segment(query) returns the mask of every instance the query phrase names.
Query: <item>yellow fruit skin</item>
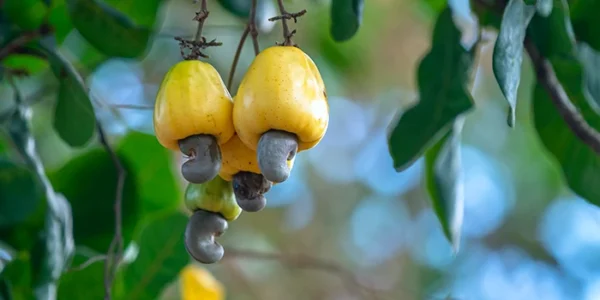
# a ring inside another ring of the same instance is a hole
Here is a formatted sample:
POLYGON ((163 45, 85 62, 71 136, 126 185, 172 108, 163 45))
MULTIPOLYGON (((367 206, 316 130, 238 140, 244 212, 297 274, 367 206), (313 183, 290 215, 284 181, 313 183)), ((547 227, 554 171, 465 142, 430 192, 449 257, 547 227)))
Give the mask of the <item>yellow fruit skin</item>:
MULTIPOLYGON (((222 178, 227 181, 231 181, 234 175, 243 171, 250 172, 258 174, 262 174, 258 165, 257 156, 257 152, 249 148, 243 143, 237 135, 234 135, 228 142, 221 146, 222 164, 219 175, 222 178)), ((292 169, 295 158, 287 162, 289 168, 292 169)))
POLYGON ((213 275, 203 268, 193 264, 189 264, 180 271, 180 291, 182 300, 196 300, 200 299, 207 300, 225 300, 225 290, 222 284, 218 280, 213 277, 213 275))
POLYGON ((238 218, 242 210, 237 204, 231 183, 224 180, 218 176, 211 181, 201 184, 197 184, 189 183, 185 192, 184 201, 187 208, 192 211, 199 209, 221 214, 227 221, 233 221, 238 218))
POLYGON ((219 145, 226 143, 234 135, 234 128, 232 118, 233 105, 231 96, 215 68, 210 64, 196 60, 186 60, 176 64, 167 72, 157 93, 154 112, 154 127, 157 138, 163 146, 175 151, 179 150, 178 141, 192 135, 203 134, 211 135, 216 138, 219 145))
POLYGON ((287 46, 273 46, 262 51, 254 60, 241 82, 234 101, 233 118, 236 131, 240 138, 249 148, 256 150, 258 142, 262 134, 271 129, 280 130, 296 134, 299 140, 298 151, 306 150, 315 146, 323 137, 327 129, 329 118, 329 109, 325 87, 317 67, 310 57, 297 47, 287 46))

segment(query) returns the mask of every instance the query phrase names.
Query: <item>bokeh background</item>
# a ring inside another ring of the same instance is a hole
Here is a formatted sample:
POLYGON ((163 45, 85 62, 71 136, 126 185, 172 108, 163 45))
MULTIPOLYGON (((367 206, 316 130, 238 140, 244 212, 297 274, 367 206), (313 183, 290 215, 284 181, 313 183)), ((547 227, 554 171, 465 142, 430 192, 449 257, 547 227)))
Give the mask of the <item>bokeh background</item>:
MULTIPOLYGON (((431 28, 443 1, 404 0, 370 0, 365 3, 363 25, 350 42, 335 43, 329 35, 329 0, 297 0, 288 2, 288 11, 307 9, 308 13, 292 26, 299 30, 294 40, 317 64, 327 87, 331 112, 330 126, 325 137, 317 147, 299 154, 291 178, 268 192, 268 207, 259 213, 243 213, 220 240, 226 249, 250 249, 257 252, 280 253, 280 259, 263 259, 240 254, 225 258, 221 263, 205 266, 225 287, 227 299, 506 299, 517 300, 600 299, 600 210, 574 195, 566 188, 557 165, 543 149, 531 125, 529 108, 533 79, 529 60, 525 60, 520 88, 517 126, 512 129, 506 126, 506 104, 492 73, 491 58, 496 32, 486 31, 483 37, 489 40, 479 50, 471 91, 477 107, 466 119, 462 141, 462 158, 465 180, 465 215, 460 252, 455 255, 444 237, 425 190, 422 158, 401 174, 394 171, 385 136, 394 116, 417 101, 416 67, 429 48, 431 28), (297 260, 299 254, 329 265, 312 266, 310 260, 297 260)), ((112 140, 119 140, 133 130, 153 135, 152 108, 156 92, 165 72, 182 57, 173 36, 192 36, 196 25, 191 19, 198 6, 186 0, 169 0, 161 9, 162 22, 147 56, 141 61, 112 59, 103 62, 76 31, 70 33, 62 50, 67 57, 82 64, 97 65, 84 76, 95 99, 94 104, 112 140)), ((224 46, 207 49, 210 60, 226 81, 238 41, 245 24, 213 1, 209 1, 210 15, 203 34, 209 39, 217 38, 224 46)), ((47 170, 59 170, 70 158, 85 150, 72 150, 53 132, 50 123, 53 99, 34 105, 36 115, 35 134, 47 170)), ((274 2, 262 1, 259 14, 260 44, 263 49, 281 40, 279 25, 265 20, 277 14, 274 2)), ((17 82, 27 97, 42 100, 55 97, 36 88, 43 79, 35 77, 17 82)), ((236 72, 233 93, 254 55, 248 39, 236 72)), ((174 160, 169 169, 144 168, 142 176, 152 176, 152 172, 179 174, 180 154, 170 153, 174 160)), ((468 0, 454 0, 461 19, 468 24, 468 0)), ((163 299, 173 299, 174 285, 164 291, 163 299)), ((1 85, 3 95, 12 93, 9 85, 1 85)), ((182 192, 186 183, 177 176, 178 185, 182 192)), ((141 145, 137 150, 143 157, 148 150, 141 145)))

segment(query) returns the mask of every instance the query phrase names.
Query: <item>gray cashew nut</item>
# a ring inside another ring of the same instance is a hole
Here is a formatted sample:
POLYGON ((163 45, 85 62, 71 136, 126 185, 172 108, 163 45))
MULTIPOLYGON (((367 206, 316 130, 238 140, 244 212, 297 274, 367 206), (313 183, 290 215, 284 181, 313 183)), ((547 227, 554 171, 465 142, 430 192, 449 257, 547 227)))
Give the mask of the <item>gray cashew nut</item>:
POLYGON ((266 205, 266 199, 263 195, 269 191, 272 186, 272 182, 268 181, 263 175, 250 172, 239 172, 233 176, 233 188, 238 206, 247 212, 257 212, 263 209, 266 205))
POLYGON ((197 261, 206 264, 211 264, 220 261, 224 254, 224 249, 219 243, 215 241, 215 237, 221 236, 228 228, 228 222, 219 214, 203 210, 196 210, 190 218, 186 227, 185 234, 185 245, 187 252, 197 261))
POLYGON ((289 176, 291 171, 287 164, 287 162, 295 157, 298 149, 298 140, 296 134, 278 130, 271 130, 261 135, 257 147, 257 156, 259 168, 266 179, 273 182, 280 183, 286 180, 289 176))
POLYGON ((221 164, 221 153, 215 137, 211 135, 195 135, 186 138, 179 141, 179 146, 182 153, 191 157, 181 167, 181 172, 184 178, 189 182, 199 184, 210 181, 215 178, 220 170, 221 164))

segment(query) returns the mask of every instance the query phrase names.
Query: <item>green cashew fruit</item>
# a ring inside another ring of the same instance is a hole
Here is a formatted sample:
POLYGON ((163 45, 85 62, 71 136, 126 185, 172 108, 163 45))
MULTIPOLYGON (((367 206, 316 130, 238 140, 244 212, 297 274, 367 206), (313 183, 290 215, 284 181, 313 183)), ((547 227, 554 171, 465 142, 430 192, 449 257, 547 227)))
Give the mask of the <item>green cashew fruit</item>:
POLYGON ((192 211, 203 210, 215 213, 220 214, 228 221, 232 221, 238 218, 242 210, 238 205, 235 198, 231 182, 227 182, 219 176, 216 176, 215 178, 207 182, 200 184, 191 183, 187 186, 184 197, 186 207, 192 211))

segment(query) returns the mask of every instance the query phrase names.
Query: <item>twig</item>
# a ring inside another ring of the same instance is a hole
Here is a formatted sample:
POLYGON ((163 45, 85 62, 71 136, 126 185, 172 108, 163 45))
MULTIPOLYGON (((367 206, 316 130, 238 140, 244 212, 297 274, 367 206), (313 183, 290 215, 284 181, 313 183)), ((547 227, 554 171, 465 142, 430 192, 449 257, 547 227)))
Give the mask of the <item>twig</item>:
POLYGON ((590 126, 580 113, 577 108, 570 100, 562 85, 556 75, 550 62, 542 56, 534 44, 527 37, 525 40, 525 47, 532 61, 536 74, 538 80, 548 93, 552 102, 569 128, 582 142, 586 144, 594 151, 600 155, 600 133, 590 126))
POLYGON ((227 87, 230 91, 233 80, 236 68, 240 58, 242 50, 246 39, 249 33, 252 39, 255 55, 258 55, 260 51, 258 41, 258 32, 256 28, 256 14, 257 0, 252 0, 251 10, 248 23, 245 29, 242 34, 238 45, 234 57, 227 84, 227 87))
POLYGON ((32 31, 23 34, 11 41, 7 45, 0 49, 0 61, 15 51, 19 49, 40 36, 40 31, 32 31))
POLYGON ((201 51, 209 47, 219 46, 223 45, 215 39, 208 41, 202 35, 203 28, 205 20, 208 18, 209 12, 207 8, 207 0, 202 0, 200 12, 196 12, 196 15, 193 20, 197 21, 198 23, 197 29, 193 40, 188 40, 181 37, 173 38, 179 42, 181 54, 183 58, 187 60, 198 59, 201 57, 208 58, 208 56, 201 51), (186 55, 185 52, 186 48, 190 50, 190 54, 186 55))
POLYGON ((98 255, 96 256, 90 257, 90 258, 78 266, 70 268, 70 269, 65 272, 71 272, 80 271, 86 268, 96 262, 103 261, 107 259, 106 255, 98 255))
POLYGON ((296 29, 290 32, 287 21, 292 19, 296 23, 298 17, 303 16, 307 12, 305 9, 299 12, 295 13, 290 13, 286 11, 283 4, 283 0, 278 0, 278 6, 280 11, 280 15, 273 17, 267 20, 272 21, 281 20, 283 30, 284 42, 277 45, 290 46, 296 46, 292 41, 292 37, 296 33, 296 29))
POLYGON ((122 204, 123 192, 126 175, 126 171, 117 155, 110 145, 106 138, 103 128, 97 120, 97 134, 98 132, 100 142, 109 154, 117 172, 117 182, 114 206, 115 218, 115 233, 106 255, 106 259, 104 267, 104 278, 105 300, 111 299, 111 289, 113 280, 119 263, 122 257, 123 249, 122 224, 122 213, 121 208, 122 204))
MULTIPOLYGON (((595 153, 600 154, 600 133, 594 128, 590 126, 569 98, 562 85, 558 79, 550 62, 544 57, 541 54, 533 42, 526 36, 524 43, 526 51, 531 59, 536 75, 537 79, 549 95, 552 102, 569 128, 580 140, 591 148, 595 153)), ((506 4, 495 1, 492 3, 488 3, 483 0, 474 0, 479 5, 489 9, 497 13, 502 14, 506 4)))
POLYGON ((360 283, 352 272, 337 264, 309 256, 300 254, 296 255, 289 255, 278 253, 267 253, 250 250, 231 248, 227 248, 224 258, 228 259, 234 258, 239 259, 251 259, 272 260, 277 261, 283 264, 299 268, 319 270, 331 273, 336 274, 348 285, 348 287, 358 292, 367 291, 372 291, 372 289, 360 283))

